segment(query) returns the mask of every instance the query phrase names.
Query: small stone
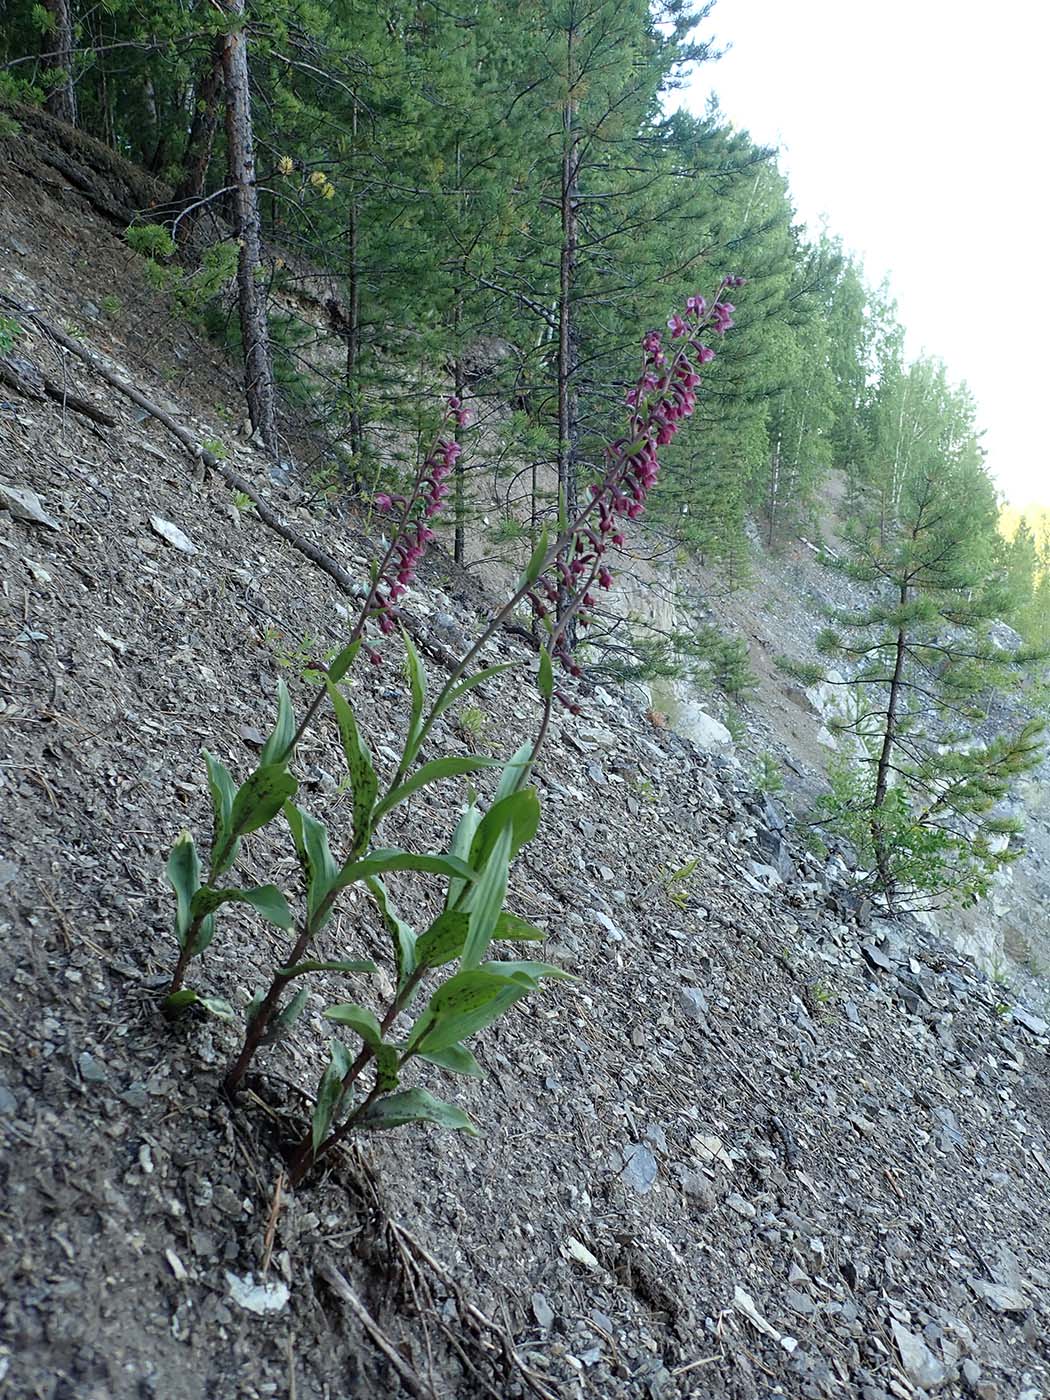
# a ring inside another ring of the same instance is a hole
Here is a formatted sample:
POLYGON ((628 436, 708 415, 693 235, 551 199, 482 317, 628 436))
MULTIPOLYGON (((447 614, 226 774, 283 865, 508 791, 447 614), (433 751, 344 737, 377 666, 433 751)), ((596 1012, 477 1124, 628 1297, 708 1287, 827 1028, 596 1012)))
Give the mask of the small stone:
POLYGON ((1050 1031, 1050 1023, 1020 1007, 1014 1007, 1012 1014, 1014 1022, 1020 1025, 1036 1036, 1046 1036, 1050 1031))
POLYGON ((145 1086, 139 1082, 134 1082, 120 1096, 123 1102, 128 1106, 136 1110, 142 1110, 146 1108, 148 1103, 148 1095, 145 1086))
POLYGON ((709 1005, 703 992, 696 988, 682 988, 679 992, 679 1006, 686 1018, 691 1021, 700 1022, 705 1020, 709 1011, 709 1005))
POLYGON ((895 964, 878 946, 870 942, 865 942, 860 945, 860 950, 866 961, 877 970, 890 971, 895 970, 895 964))
POLYGON ((150 525, 154 532, 169 543, 177 550, 188 555, 197 554, 197 547, 183 531, 176 525, 158 516, 150 516, 150 525))
POLYGON ((755 1206, 738 1193, 731 1193, 726 1200, 726 1205, 743 1218, 752 1219, 757 1213, 755 1206))
POLYGON ((106 1069, 88 1052, 83 1052, 78 1058, 77 1063, 80 1074, 85 1082, 99 1084, 106 1083, 108 1078, 106 1069))
POLYGON ((9 511, 13 519, 29 524, 37 525, 57 531, 61 529, 59 523, 46 513, 38 495, 29 488, 11 486, 0 482, 0 507, 9 511))
POLYGON ((539 1292, 534 1292, 531 1299, 532 1311, 537 1323, 542 1329, 547 1330, 551 1327, 555 1319, 555 1315, 545 1295, 539 1292))
POLYGON ((921 1338, 893 1318, 891 1328, 899 1350, 903 1366, 910 1380, 920 1389, 929 1390, 942 1385, 947 1376, 946 1368, 921 1338))
POLYGON ((624 1182, 639 1194, 648 1194, 656 1180, 658 1169, 656 1160, 650 1148, 644 1143, 635 1143, 629 1147, 625 1156, 625 1163, 620 1175, 624 1182))

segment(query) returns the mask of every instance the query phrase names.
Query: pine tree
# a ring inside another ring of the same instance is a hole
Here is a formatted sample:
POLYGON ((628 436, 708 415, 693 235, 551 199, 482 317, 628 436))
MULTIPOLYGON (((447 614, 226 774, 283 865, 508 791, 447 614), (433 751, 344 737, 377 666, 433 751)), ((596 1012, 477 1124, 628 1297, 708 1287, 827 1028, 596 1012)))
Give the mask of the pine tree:
POLYGON ((984 467, 967 395, 947 390, 940 367, 921 363, 892 385, 895 429, 888 442, 901 449, 875 483, 864 518, 852 528, 846 572, 871 595, 868 605, 836 613, 821 648, 845 664, 856 700, 853 716, 839 724, 845 756, 823 817, 849 835, 872 863, 877 883, 890 906, 919 897, 964 897, 985 891, 993 871, 1016 855, 1008 843, 1014 824, 995 813, 1014 780, 1041 760, 1040 725, 1031 721, 1004 733, 997 699, 1014 685, 1034 653, 1005 651, 992 640, 991 625, 1001 614, 1005 599, 997 580, 997 499, 984 467))

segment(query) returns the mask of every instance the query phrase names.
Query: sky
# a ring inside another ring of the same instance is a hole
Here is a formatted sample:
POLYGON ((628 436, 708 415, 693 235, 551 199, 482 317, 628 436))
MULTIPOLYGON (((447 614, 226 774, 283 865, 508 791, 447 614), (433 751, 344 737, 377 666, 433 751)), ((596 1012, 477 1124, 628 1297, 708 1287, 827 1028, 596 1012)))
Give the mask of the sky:
POLYGON ((700 115, 713 91, 725 116, 759 143, 778 145, 800 220, 817 232, 821 218, 863 262, 869 285, 888 273, 911 358, 925 352, 945 360, 953 381, 967 383, 977 402, 989 469, 1006 497, 1016 505, 1050 501, 1050 437, 1042 420, 1050 390, 1046 344, 1050 325, 1050 10, 1045 0, 1001 0, 991 5, 962 0, 719 0, 700 32, 729 50, 720 61, 699 66, 680 103, 700 115))

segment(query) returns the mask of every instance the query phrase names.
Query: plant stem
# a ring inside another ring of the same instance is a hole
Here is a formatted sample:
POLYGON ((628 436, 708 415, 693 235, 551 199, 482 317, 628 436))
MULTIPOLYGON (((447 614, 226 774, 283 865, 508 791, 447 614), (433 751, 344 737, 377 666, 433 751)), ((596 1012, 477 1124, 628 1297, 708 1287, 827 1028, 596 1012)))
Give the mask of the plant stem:
MULTIPOLYGON (((312 1135, 309 1131, 295 1148, 289 1161, 289 1178, 292 1185, 297 1184, 311 1167, 336 1144, 347 1136, 360 1115, 378 1096, 378 1084, 340 1127, 331 1133, 314 1152, 312 1135)), ((385 1036, 399 1014, 409 1003, 427 968, 417 968, 409 977, 404 986, 391 1002, 380 1024, 381 1035, 385 1036)), ((339 1100, 333 1112, 333 1119, 337 1117, 349 1093, 374 1054, 372 1046, 364 1045, 342 1081, 339 1100)))
MULTIPOLYGON (((248 1024, 240 1053, 228 1072, 224 1084, 227 1093, 234 1093, 244 1076, 256 1051, 268 1032, 282 993, 291 978, 278 972, 274 974, 269 990, 248 1024)), ((291 967, 300 961, 315 933, 316 921, 306 921, 289 955, 285 966, 291 967)))

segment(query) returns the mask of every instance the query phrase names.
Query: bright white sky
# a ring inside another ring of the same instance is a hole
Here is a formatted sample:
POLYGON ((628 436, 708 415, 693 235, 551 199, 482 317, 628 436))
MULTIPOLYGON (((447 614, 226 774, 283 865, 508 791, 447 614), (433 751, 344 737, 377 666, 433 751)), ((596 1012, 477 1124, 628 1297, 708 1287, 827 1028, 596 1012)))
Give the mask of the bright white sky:
POLYGON ((1005 495, 1016 504, 1050 500, 1050 451, 1047 427, 1050 314, 1050 7, 1045 0, 1001 0, 991 5, 970 0, 720 0, 702 30, 732 48, 720 62, 701 66, 681 102, 699 115, 713 89, 726 116, 760 143, 778 144, 800 218, 816 231, 821 217, 863 261, 869 285, 889 274, 912 358, 924 350, 945 360, 953 380, 967 382, 977 401, 990 468, 1005 495))

